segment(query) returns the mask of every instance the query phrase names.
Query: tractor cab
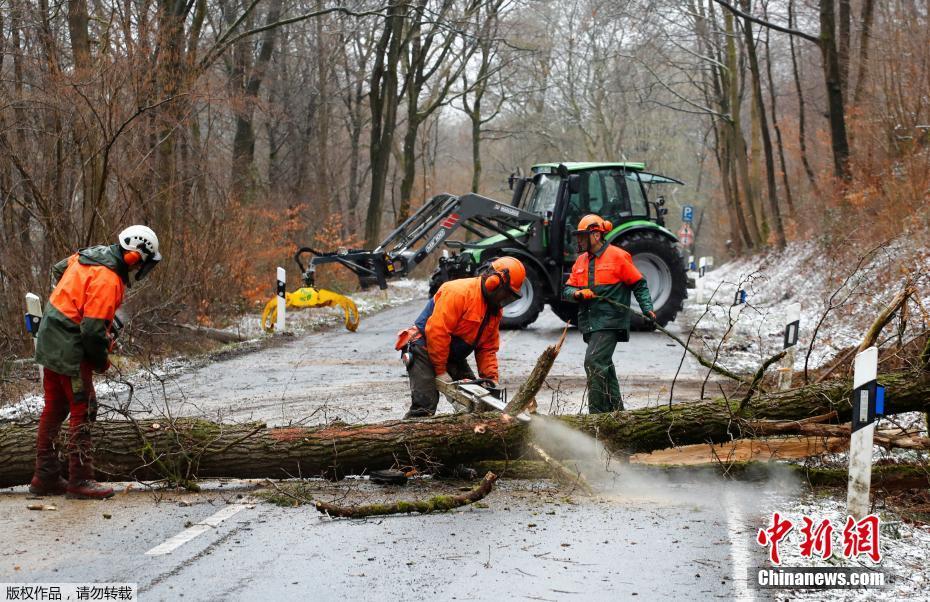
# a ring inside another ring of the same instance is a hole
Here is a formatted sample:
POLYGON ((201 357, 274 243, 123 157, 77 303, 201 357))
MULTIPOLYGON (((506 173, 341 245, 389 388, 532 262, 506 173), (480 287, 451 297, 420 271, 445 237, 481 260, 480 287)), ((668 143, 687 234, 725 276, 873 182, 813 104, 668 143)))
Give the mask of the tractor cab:
POLYGON ((564 261, 573 261, 576 255, 572 234, 574 225, 586 214, 594 213, 612 222, 616 228, 631 222, 647 222, 664 227, 666 211, 664 197, 659 196, 655 202, 649 202, 647 192, 654 184, 683 183, 675 179, 643 171, 646 165, 635 162, 597 163, 574 162, 539 164, 532 167, 532 176, 525 178, 511 177, 510 184, 513 194, 511 204, 526 211, 545 216, 550 224, 550 257, 564 261))

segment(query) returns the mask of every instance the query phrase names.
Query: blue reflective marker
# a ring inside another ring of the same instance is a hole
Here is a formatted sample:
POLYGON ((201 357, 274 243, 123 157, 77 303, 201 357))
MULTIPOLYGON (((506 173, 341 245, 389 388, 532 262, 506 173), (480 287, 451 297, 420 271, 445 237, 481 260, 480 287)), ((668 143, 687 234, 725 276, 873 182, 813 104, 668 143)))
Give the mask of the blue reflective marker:
POLYGON ((884 414, 885 390, 885 386, 876 385, 875 412, 875 416, 883 416, 884 414))

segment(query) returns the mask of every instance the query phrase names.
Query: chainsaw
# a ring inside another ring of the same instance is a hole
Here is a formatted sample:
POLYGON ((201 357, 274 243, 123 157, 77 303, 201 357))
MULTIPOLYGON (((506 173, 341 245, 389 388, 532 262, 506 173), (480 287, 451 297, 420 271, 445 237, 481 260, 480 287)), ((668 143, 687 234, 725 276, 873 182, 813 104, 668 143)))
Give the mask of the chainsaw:
MULTIPOLYGON (((490 379, 479 378, 477 379, 448 382, 437 379, 437 388, 443 393, 456 409, 457 413, 504 412, 507 405, 507 394, 506 389, 500 388, 490 379)), ((530 422, 530 416, 524 412, 515 417, 522 422, 530 422)))

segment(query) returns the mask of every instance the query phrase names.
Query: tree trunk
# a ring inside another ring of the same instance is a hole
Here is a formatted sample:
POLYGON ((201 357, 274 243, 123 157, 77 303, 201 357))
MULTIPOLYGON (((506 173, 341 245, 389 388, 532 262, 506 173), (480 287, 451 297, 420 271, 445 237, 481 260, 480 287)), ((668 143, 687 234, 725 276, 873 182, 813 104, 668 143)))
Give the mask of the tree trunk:
POLYGON ((770 34, 770 30, 766 29, 765 47, 766 51, 766 68, 767 80, 769 91, 773 128, 775 132, 779 159, 782 182, 789 213, 789 218, 794 218, 796 213, 792 192, 789 182, 784 147, 781 130, 778 119, 776 92, 772 70, 772 58, 769 40, 770 34))
MULTIPOLYGON (((817 188, 816 177, 809 161, 806 144, 806 115, 804 98, 801 83, 799 67, 795 47, 795 41, 794 36, 789 36, 789 43, 793 77, 797 94, 798 102, 798 132, 800 156, 802 164, 808 179, 815 193, 818 193, 817 188)), ((790 0, 788 7, 788 22, 789 28, 794 28, 794 0, 790 0)))
POLYGON ((853 99, 853 104, 858 105, 861 101, 863 95, 868 73, 869 49, 871 38, 871 31, 875 4, 874 0, 864 0, 862 8, 860 41, 859 48, 858 67, 855 91, 853 99))
POLYGON ((376 49, 376 60, 370 80, 369 107, 371 112, 370 145, 369 149, 371 176, 371 185, 365 227, 365 245, 373 249, 379 242, 384 199, 395 130, 398 99, 398 70, 400 66, 400 55, 403 45, 406 5, 393 1, 388 8, 388 17, 376 49))
MULTIPOLYGON (((766 176, 767 197, 771 219, 764 222, 771 223, 774 232, 776 246, 782 249, 785 245, 785 235, 778 201, 775 170, 774 153, 761 86, 761 74, 751 22, 745 18, 743 25, 744 34, 749 62, 753 100, 755 104, 762 145, 766 176)), ((748 0, 743 0, 744 11, 749 9, 748 0)))
POLYGON ((850 177, 848 162, 850 152, 847 136, 839 55, 835 39, 836 19, 833 0, 820 0, 820 43, 823 60, 824 75, 827 95, 828 113, 834 162, 834 174, 839 180, 848 181, 850 177))
MULTIPOLYGON (((516 459, 522 454, 530 432, 524 423, 492 414, 466 414, 364 425, 335 424, 317 428, 293 427, 267 428, 261 423, 226 425, 193 419, 175 421, 99 422, 94 424, 95 459, 99 478, 115 480, 136 479, 169 479, 175 483, 210 477, 271 478, 334 476, 362 473, 395 465, 429 466, 516 459)), ((716 400, 682 403, 609 414, 565 416, 556 418, 537 416, 532 420, 557 420, 599 438, 610 450, 623 453, 644 452, 692 443, 721 442, 753 435, 752 420, 794 420, 836 412, 840 422, 850 420, 851 382, 842 380, 757 396, 738 417, 739 400, 716 400)), ((28 483, 33 472, 36 426, 8 423, 0 427, 0 488, 28 483)), ((923 372, 901 372, 882 375, 878 381, 887 387, 887 414, 930 410, 930 374, 923 372)), ((557 441, 545 441, 547 452, 557 458, 572 458, 572 450, 560 448, 557 441)))

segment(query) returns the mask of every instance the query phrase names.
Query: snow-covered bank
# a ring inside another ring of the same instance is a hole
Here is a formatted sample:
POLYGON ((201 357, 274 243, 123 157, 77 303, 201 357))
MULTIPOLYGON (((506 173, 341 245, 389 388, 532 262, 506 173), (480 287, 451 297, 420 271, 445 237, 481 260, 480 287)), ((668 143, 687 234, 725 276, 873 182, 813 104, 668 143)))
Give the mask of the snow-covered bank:
MULTIPOLYGON (((858 344, 877 314, 901 288, 905 273, 919 275, 917 283, 924 307, 930 307, 930 247, 915 248, 909 241, 902 239, 874 249, 863 257, 833 257, 818 244, 810 241, 792 243, 783 251, 757 255, 728 262, 707 273, 703 281, 705 303, 698 303, 692 290, 683 315, 678 320, 688 328, 695 324, 695 340, 703 340, 706 353, 714 354, 717 341, 731 330, 720 350, 721 363, 732 369, 750 370, 781 349, 786 310, 792 303, 800 303, 802 308, 795 370, 803 369, 807 359, 810 369, 821 365, 849 346, 858 344), (747 306, 738 312, 732 307, 738 287, 747 292, 747 306), (816 328, 817 332, 812 349, 811 342, 816 328)), ((919 330, 910 324, 905 341, 919 330)))

